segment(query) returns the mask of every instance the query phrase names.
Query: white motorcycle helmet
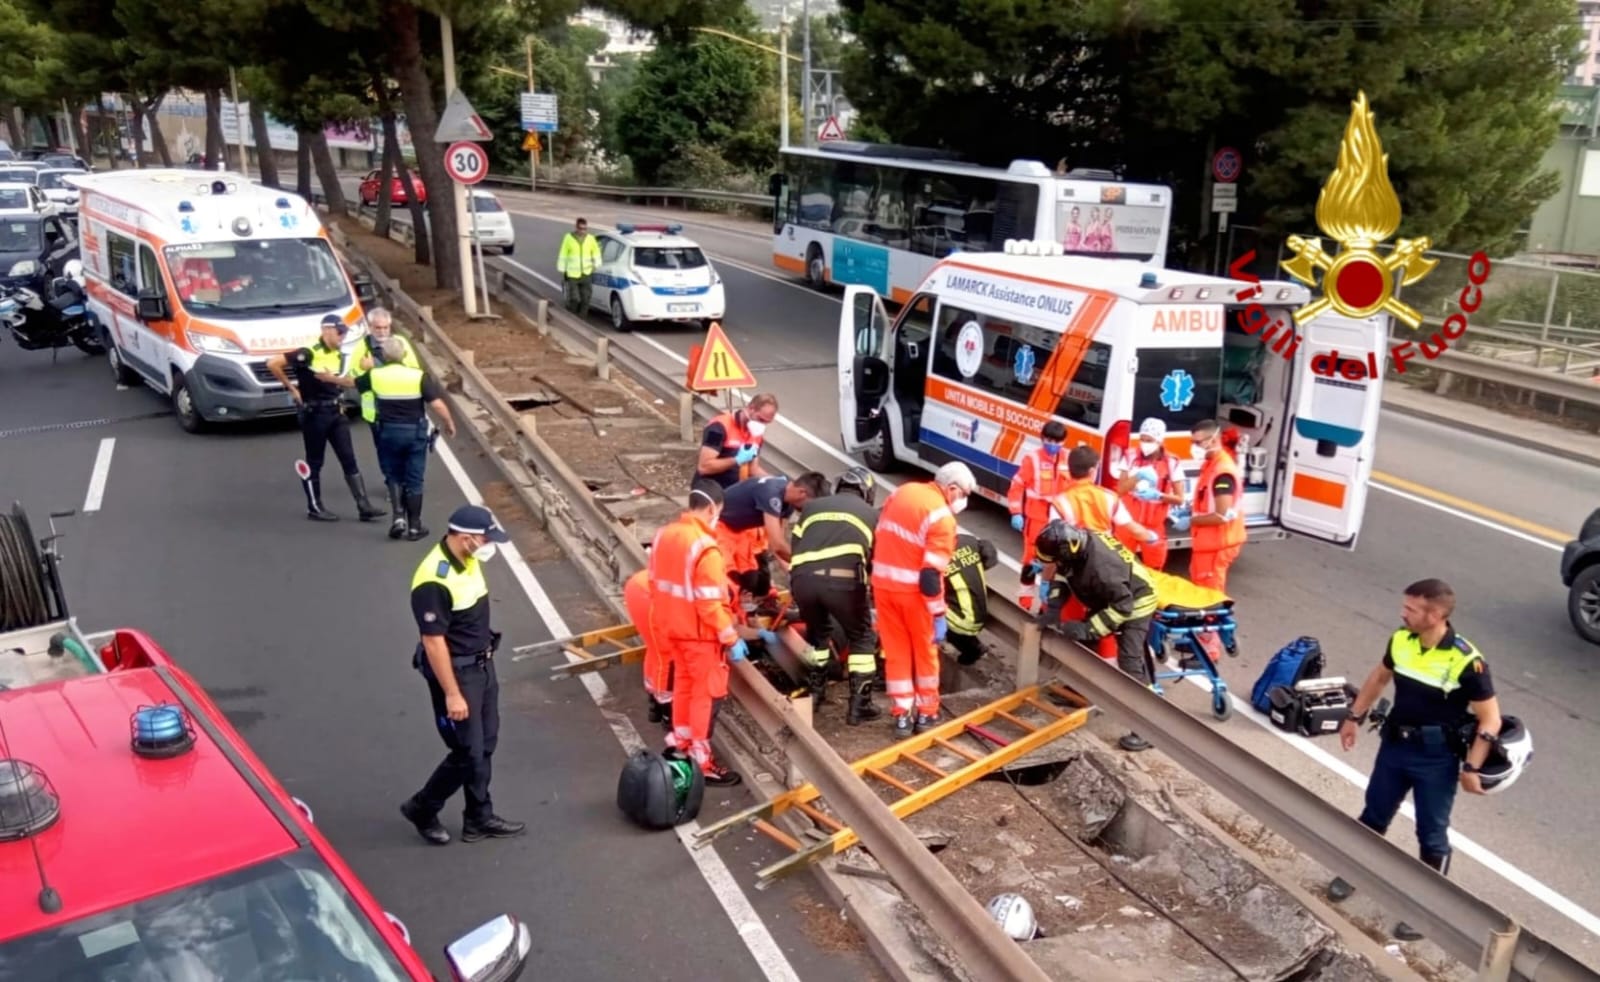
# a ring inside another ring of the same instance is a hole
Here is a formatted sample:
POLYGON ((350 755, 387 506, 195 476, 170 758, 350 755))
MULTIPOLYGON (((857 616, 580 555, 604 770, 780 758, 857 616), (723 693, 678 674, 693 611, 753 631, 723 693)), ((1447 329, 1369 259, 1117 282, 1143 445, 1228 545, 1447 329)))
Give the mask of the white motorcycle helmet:
POLYGON ((1021 895, 1013 893, 996 895, 987 906, 987 911, 1002 928, 1008 936, 1017 941, 1030 941, 1037 937, 1039 932, 1037 921, 1030 903, 1021 895))
POLYGON ((1526 768, 1533 755, 1533 746, 1530 733, 1518 718, 1513 716, 1504 716, 1498 737, 1479 771, 1481 785, 1485 794, 1498 794, 1513 785, 1526 768))
POLYGON ((67 262, 63 268, 63 275, 72 281, 80 288, 85 287, 85 279, 83 273, 83 264, 81 260, 74 259, 67 262))

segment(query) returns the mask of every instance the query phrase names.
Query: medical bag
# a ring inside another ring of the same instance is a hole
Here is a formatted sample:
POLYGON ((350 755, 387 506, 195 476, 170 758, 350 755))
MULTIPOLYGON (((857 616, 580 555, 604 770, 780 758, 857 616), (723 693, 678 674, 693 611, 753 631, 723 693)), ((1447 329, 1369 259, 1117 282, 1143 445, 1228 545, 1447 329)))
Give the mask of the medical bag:
POLYGON ((1275 686, 1268 695, 1272 705, 1268 718, 1281 729, 1311 737, 1335 733, 1349 713, 1355 692, 1343 677, 1304 679, 1293 687, 1275 686))
POLYGON ((631 820, 647 830, 665 830, 692 820, 698 816, 704 793, 704 778, 700 768, 694 761, 678 751, 669 749, 663 755, 643 748, 629 757, 620 775, 617 791, 617 806, 631 820))
POLYGON ((1269 693, 1276 687, 1285 687, 1292 693, 1296 685, 1303 680, 1320 678, 1325 666, 1324 657, 1318 639, 1302 636, 1279 650, 1270 660, 1252 689, 1251 704, 1259 712, 1270 715, 1273 706, 1269 693))

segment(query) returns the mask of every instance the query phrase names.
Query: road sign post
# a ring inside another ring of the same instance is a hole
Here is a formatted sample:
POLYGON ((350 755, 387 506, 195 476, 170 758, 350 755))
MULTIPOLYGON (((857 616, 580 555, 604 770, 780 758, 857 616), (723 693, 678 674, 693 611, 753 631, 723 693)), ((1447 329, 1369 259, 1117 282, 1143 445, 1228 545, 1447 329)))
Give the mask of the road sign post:
MULTIPOLYGON (((533 140, 532 149, 528 147, 526 138, 524 149, 530 149, 530 190, 536 189, 537 155, 541 146, 537 133, 556 133, 559 123, 559 100, 556 95, 536 93, 533 89, 532 57, 530 41, 529 58, 529 91, 519 94, 519 111, 521 127, 533 140)), ((553 166, 553 146, 551 161, 553 166)))
POLYGON ((718 322, 712 322, 697 355, 691 362, 692 367, 687 386, 693 391, 706 392, 756 387, 757 382, 744 361, 737 353, 718 322))
MULTIPOLYGON (((434 135, 435 142, 450 145, 465 142, 487 142, 493 140, 493 133, 476 112, 467 98, 456 86, 453 34, 449 18, 441 18, 441 28, 446 89, 449 95, 434 135)), ((470 317, 478 316, 476 278, 473 251, 475 238, 469 228, 473 217, 469 214, 467 185, 453 179, 455 223, 460 257, 464 312, 470 317)), ((446 151, 446 166, 448 170, 451 153, 446 151)), ((487 157, 482 172, 487 173, 487 157)))
POLYGON ((465 247, 471 250, 468 260, 475 260, 477 279, 482 292, 482 313, 491 315, 489 292, 482 252, 478 245, 479 236, 478 213, 471 189, 488 175, 489 163, 487 153, 476 143, 461 141, 448 146, 444 156, 445 168, 460 193, 466 195, 471 233, 465 247))

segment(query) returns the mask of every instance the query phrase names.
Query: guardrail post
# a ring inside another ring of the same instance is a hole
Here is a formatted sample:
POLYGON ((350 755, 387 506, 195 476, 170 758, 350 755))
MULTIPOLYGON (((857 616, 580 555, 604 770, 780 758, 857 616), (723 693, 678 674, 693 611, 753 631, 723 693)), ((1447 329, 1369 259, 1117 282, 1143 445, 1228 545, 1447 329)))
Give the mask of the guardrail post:
POLYGON ((1483 949, 1476 979, 1480 982, 1508 982, 1520 933, 1520 927, 1513 922, 1506 931, 1492 932, 1483 949))
POLYGON ((693 411, 694 393, 682 390, 679 394, 679 413, 680 435, 683 442, 688 443, 693 441, 695 437, 694 415, 693 411))
POLYGON ((1021 689, 1037 684, 1039 676, 1039 664, 1041 641, 1041 633, 1039 625, 1033 621, 1024 625, 1020 634, 1016 675, 1016 688, 1021 689))
POLYGON ((427 324, 432 323, 433 313, 432 305, 420 305, 420 309, 422 316, 420 323, 418 325, 418 332, 421 340, 426 344, 430 339, 427 324))
POLYGON ((549 335, 549 299, 541 298, 536 301, 535 312, 535 325, 540 335, 549 335))
POLYGON ((470 349, 461 349, 460 352, 461 359, 465 365, 475 368, 475 352, 470 349))
POLYGON ((609 352, 610 340, 606 338, 599 338, 596 342, 596 366, 597 376, 603 380, 609 380, 609 352))
POLYGON ((490 288, 491 294, 497 298, 501 297, 505 293, 506 277, 506 273, 501 269, 492 269, 490 272, 490 288))

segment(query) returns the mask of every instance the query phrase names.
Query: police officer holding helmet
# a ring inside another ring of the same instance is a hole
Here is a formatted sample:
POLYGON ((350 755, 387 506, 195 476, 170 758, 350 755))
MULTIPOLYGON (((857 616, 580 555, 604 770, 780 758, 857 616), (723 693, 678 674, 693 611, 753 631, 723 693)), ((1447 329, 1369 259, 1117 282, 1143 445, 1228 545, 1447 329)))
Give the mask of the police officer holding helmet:
POLYGON ((881 715, 870 701, 878 666, 878 644, 872 625, 872 610, 868 582, 877 515, 873 507, 876 482, 870 470, 853 466, 836 480, 832 494, 808 499, 799 508, 798 523, 791 534, 790 587, 811 648, 801 656, 807 667, 807 680, 813 700, 823 702, 830 661, 829 639, 835 622, 842 630, 848 651, 846 663, 850 696, 845 722, 853 726, 881 715))
MULTIPOLYGON (((1383 836, 1408 792, 1412 793, 1421 861, 1446 875, 1452 850, 1447 831, 1457 787, 1473 795, 1486 793, 1479 772, 1501 737, 1502 719, 1489 671, 1481 653, 1449 623, 1456 602, 1452 588, 1442 580, 1429 578, 1405 587, 1401 628, 1391 635, 1380 664, 1370 672, 1340 729, 1341 743, 1346 752, 1355 746, 1359 726, 1392 679, 1395 687, 1393 707, 1380 729, 1382 740, 1367 787, 1360 822, 1383 836), (1476 722, 1461 738, 1464 721, 1476 722)), ((1337 902, 1348 898, 1355 889, 1340 877, 1329 884, 1328 897, 1337 902)), ((1420 940, 1422 934, 1403 922, 1397 925, 1393 936, 1404 941, 1420 940)))
POLYGON ((451 514, 447 533, 424 557, 412 578, 411 605, 421 636, 412 664, 423 675, 429 691, 435 723, 448 752, 421 790, 400 805, 401 814, 433 845, 446 845, 452 837, 437 818, 450 796, 464 788, 466 805, 461 838, 466 842, 521 834, 526 824, 507 820, 494 813, 489 790, 492 757, 496 747, 499 721, 497 678, 493 658, 501 636, 491 629, 489 589, 482 567, 509 538, 486 507, 465 505, 451 514))

